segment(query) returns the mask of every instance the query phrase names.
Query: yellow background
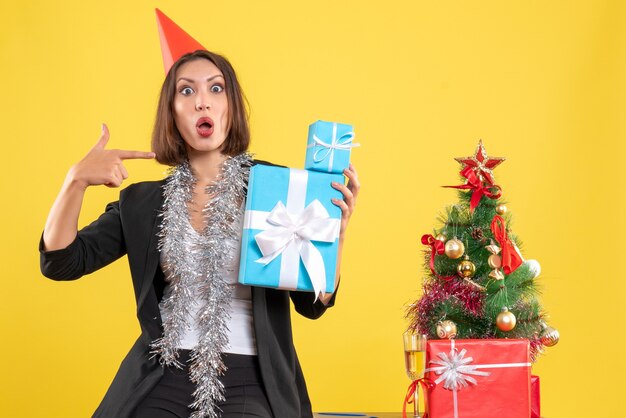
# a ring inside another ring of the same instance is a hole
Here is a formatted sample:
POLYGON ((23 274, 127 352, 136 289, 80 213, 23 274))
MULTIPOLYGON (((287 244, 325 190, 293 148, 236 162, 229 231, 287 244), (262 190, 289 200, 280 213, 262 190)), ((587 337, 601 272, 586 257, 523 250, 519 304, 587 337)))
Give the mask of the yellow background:
MULTIPOLYGON (((509 159, 494 171, 514 216, 513 230, 524 240, 524 255, 542 262, 543 303, 563 339, 533 367, 541 377, 543 415, 550 418, 577 416, 611 417, 619 415, 625 369, 624 258, 624 169, 626 122, 626 8, 622 1, 428 1, 340 2, 244 1, 204 2, 160 1, 57 2, 4 1, 0 7, 0 105, 2 156, 0 223, 0 342, 0 415, 8 417, 86 417, 95 409, 138 331, 133 293, 125 259, 75 283, 46 281, 39 272, 37 244, 47 213, 69 167, 83 156, 99 136, 101 122, 108 123, 114 148, 147 149, 163 72, 153 7, 159 7, 208 48, 227 55, 237 70, 251 105, 252 149, 259 158, 302 168, 308 124, 318 119, 353 123, 361 146, 352 155, 363 185, 346 246, 338 305, 318 321, 294 320, 295 337, 316 411, 399 411, 406 388, 401 341, 405 306, 419 296, 422 273, 421 234, 431 232, 443 207, 456 201, 456 192, 439 186, 459 183, 454 157, 470 155, 481 137, 489 154, 509 159)), ((119 191, 101 187, 88 190, 80 224, 93 220, 119 191)), ((129 182, 161 178, 164 169, 151 161, 128 162, 129 182)))

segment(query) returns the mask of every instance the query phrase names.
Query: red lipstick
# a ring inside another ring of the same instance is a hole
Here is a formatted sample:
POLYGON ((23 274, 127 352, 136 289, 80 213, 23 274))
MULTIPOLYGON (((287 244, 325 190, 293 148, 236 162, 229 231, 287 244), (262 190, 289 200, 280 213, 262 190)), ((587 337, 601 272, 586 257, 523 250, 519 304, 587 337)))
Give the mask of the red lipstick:
POLYGON ((212 119, 208 117, 201 117, 196 123, 196 129, 199 135, 205 138, 211 136, 213 132, 214 124, 212 119))

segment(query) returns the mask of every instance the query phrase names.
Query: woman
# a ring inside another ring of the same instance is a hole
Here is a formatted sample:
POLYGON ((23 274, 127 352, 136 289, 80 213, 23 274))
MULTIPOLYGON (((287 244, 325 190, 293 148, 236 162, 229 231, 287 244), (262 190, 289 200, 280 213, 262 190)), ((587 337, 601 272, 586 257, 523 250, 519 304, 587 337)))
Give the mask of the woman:
MULTIPOLYGON (((40 245, 42 274, 57 280, 71 280, 92 272, 127 254, 133 282, 142 333, 122 364, 94 417, 229 417, 254 416, 288 418, 313 416, 299 362, 293 346, 289 313, 290 298, 299 314, 315 319, 334 303, 334 293, 314 302, 314 294, 236 285, 239 240, 248 167, 259 162, 251 161, 245 151, 250 141, 243 96, 234 71, 227 59, 207 51, 196 51, 182 57, 170 68, 162 88, 153 137, 153 152, 110 150, 105 148, 110 134, 104 124, 101 138, 83 159, 71 168, 49 215, 40 245), (122 190, 119 201, 110 204, 97 221, 77 232, 77 223, 86 187, 97 185, 119 187, 128 176, 122 161, 133 158, 154 159, 175 168, 165 181, 137 183, 122 190)), ((351 167, 344 172, 349 180, 347 185, 332 183, 345 198, 332 200, 342 211, 336 284, 345 232, 360 188, 356 171, 351 167)))

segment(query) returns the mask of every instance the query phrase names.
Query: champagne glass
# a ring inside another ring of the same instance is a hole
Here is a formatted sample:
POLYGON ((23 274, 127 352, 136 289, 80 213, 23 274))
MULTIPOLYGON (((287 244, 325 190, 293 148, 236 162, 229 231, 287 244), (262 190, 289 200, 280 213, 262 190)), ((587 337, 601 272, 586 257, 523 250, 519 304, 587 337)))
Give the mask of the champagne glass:
MULTIPOLYGON (((405 361, 405 368, 408 376, 413 382, 423 377, 425 366, 426 347, 427 335, 416 333, 415 331, 409 330, 403 334, 405 361)), ((418 386, 415 387, 413 402, 414 404, 414 418, 420 418, 419 409, 419 402, 418 386)))

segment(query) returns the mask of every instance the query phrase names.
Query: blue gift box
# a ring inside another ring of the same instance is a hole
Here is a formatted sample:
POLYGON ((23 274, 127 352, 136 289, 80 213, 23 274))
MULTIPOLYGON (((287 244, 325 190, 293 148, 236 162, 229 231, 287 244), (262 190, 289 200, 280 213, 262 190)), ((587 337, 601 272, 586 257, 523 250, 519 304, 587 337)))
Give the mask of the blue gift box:
POLYGON ((359 145, 352 142, 354 135, 353 129, 351 125, 331 122, 317 121, 309 126, 306 156, 305 161, 305 169, 331 173, 343 173, 344 169, 348 168, 350 161, 351 148, 359 145))
POLYGON ((341 175, 262 165, 255 165, 250 172, 244 220, 239 276, 239 282, 243 284, 292 290, 312 291, 318 294, 334 292, 341 210, 331 202, 331 198, 343 199, 342 193, 330 186, 332 181, 343 183, 345 177, 341 175))

